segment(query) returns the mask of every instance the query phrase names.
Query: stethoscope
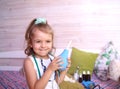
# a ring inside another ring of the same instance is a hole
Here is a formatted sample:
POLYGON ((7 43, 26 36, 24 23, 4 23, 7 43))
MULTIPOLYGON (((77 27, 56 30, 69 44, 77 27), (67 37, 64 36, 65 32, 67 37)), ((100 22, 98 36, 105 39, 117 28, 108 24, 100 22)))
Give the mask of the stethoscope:
MULTIPOLYGON (((34 58, 35 64, 36 64, 39 77, 40 79, 41 77, 41 75, 39 67, 36 59, 33 53, 32 57, 34 58)), ((46 69, 47 69, 45 65, 44 66, 43 61, 40 57, 41 66, 43 67, 43 71, 45 74, 46 69)), ((49 58, 51 62, 53 61, 51 60, 53 59, 49 58)), ((54 78, 55 80, 56 72, 55 74, 54 78)), ((51 81, 50 79, 49 81, 51 81)))
MULTIPOLYGON (((35 64, 36 64, 39 77, 40 79, 42 77, 40 71, 37 61, 34 54, 31 56, 34 58, 35 64)), ((47 68, 46 67, 43 63, 43 61, 40 57, 42 68, 43 66, 43 72, 45 72, 47 68)), ((60 71, 55 71, 54 80, 56 78, 56 74, 58 74, 59 77, 60 75, 60 71)), ((52 84, 52 89, 54 89, 53 86, 53 81, 52 84)), ((53 59, 49 58, 51 62, 53 61, 51 60, 53 59)), ((56 88, 59 89, 59 87, 56 88)), ((51 81, 50 79, 49 82, 51 81)))

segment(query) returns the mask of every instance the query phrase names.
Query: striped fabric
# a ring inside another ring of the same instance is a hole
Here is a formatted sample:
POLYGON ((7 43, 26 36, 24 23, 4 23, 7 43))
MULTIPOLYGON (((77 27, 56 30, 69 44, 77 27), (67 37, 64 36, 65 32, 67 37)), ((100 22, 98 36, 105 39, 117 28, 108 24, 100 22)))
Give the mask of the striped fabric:
MULTIPOLYGON (((27 84, 25 78, 26 77, 24 77, 17 71, 0 71, 0 89, 29 89, 27 88, 27 84)), ((93 73, 92 80, 93 81, 97 84, 99 84, 102 88, 100 89, 120 89, 120 83, 114 82, 116 81, 109 80, 105 82, 103 81, 98 80, 98 79, 93 73)))
POLYGON ((95 75, 94 73, 92 76, 92 81, 94 81, 97 86, 98 83, 101 87, 101 89, 120 89, 120 83, 116 82, 112 80, 104 81, 99 80, 95 75))
POLYGON ((27 86, 25 78, 21 75, 20 74, 18 71, 0 71, 0 89, 27 89, 27 86))

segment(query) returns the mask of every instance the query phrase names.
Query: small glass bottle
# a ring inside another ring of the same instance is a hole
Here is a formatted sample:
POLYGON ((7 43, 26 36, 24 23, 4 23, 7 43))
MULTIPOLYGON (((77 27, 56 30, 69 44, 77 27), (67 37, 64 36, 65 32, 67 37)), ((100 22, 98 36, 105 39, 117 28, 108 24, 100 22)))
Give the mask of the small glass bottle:
POLYGON ((91 78, 90 71, 87 71, 87 81, 91 81, 91 78))
POLYGON ((78 70, 79 72, 79 67, 78 65, 74 74, 74 78, 77 82, 79 78, 78 70))
POLYGON ((82 78, 82 74, 80 72, 79 77, 79 81, 78 79, 79 83, 81 83, 83 79, 82 78))
POLYGON ((82 76, 83 80, 86 81, 87 81, 86 71, 83 71, 82 76))

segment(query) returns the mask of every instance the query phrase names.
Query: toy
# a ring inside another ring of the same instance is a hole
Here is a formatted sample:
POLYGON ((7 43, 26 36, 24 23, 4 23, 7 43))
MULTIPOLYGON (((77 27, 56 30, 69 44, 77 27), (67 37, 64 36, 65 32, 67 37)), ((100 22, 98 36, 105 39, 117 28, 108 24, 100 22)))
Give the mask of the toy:
POLYGON ((85 89, 93 89, 93 88, 95 85, 96 84, 92 81, 82 81, 83 86, 84 84, 85 89))
POLYGON ((82 83, 85 88, 86 89, 101 89, 100 85, 97 84, 96 86, 95 83, 92 81, 82 81, 82 83))

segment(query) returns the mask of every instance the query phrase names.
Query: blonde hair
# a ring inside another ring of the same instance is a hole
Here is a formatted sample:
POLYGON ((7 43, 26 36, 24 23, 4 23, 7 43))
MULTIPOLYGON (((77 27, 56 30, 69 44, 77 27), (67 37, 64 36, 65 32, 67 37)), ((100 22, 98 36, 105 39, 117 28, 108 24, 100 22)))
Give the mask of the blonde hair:
MULTIPOLYGON (((31 42, 33 34, 34 31, 32 30, 36 30, 33 28, 36 28, 45 33, 51 34, 52 36, 52 40, 54 37, 54 33, 51 27, 47 22, 46 20, 46 23, 37 23, 36 25, 35 21, 38 19, 33 19, 29 25, 26 31, 25 35, 25 39, 27 44, 25 50, 24 49, 25 54, 29 56, 30 55, 35 52, 33 50, 31 46, 31 44, 32 40, 31 42)), ((54 48, 54 47, 53 46, 53 48, 54 48)))

